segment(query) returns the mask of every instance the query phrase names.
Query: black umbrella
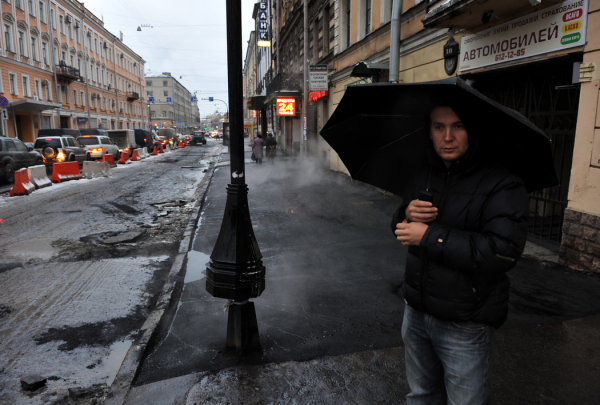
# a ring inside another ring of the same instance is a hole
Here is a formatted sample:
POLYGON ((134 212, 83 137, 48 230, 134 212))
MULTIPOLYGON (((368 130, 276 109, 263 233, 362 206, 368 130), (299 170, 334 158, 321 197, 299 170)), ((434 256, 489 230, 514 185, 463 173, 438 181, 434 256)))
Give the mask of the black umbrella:
POLYGON ((340 103, 320 133, 338 154, 354 179, 373 185, 401 196, 406 185, 415 173, 428 165, 426 151, 431 148, 427 118, 430 111, 437 105, 450 105, 464 122, 470 135, 476 130, 479 140, 477 151, 485 161, 493 161, 503 164, 522 178, 529 192, 559 184, 556 177, 549 138, 529 120, 518 112, 502 106, 476 91, 458 77, 432 82, 408 84, 375 83, 348 87, 340 103))

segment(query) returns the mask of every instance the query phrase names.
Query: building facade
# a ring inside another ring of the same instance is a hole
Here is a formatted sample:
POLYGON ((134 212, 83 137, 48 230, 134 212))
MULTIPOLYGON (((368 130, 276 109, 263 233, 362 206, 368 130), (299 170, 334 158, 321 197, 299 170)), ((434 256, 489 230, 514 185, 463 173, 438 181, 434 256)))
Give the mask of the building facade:
POLYGON ((176 128, 178 132, 187 134, 191 132, 200 125, 200 115, 197 101, 192 101, 193 94, 168 72, 164 72, 162 75, 145 76, 146 96, 149 105, 151 126, 155 128, 176 128))
POLYGON ((2 35, 0 41, 0 93, 6 100, 3 107, 7 109, 1 124, 2 134, 26 141, 34 141, 40 128, 144 128, 147 121, 147 109, 140 95, 144 90, 144 59, 129 48, 118 38, 106 30, 103 23, 79 2, 72 0, 45 1, 21 0, 1 1, 2 19, 2 35))

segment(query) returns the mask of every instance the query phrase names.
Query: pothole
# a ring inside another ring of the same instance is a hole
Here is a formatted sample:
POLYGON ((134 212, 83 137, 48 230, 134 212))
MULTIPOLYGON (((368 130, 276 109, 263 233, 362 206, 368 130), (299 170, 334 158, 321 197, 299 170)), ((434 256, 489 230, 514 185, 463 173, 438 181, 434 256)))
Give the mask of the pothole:
POLYGON ((146 229, 140 230, 131 230, 113 231, 97 233, 85 236, 80 238, 80 241, 87 244, 98 245, 109 245, 121 243, 131 243, 137 241, 142 238, 146 233, 146 229))

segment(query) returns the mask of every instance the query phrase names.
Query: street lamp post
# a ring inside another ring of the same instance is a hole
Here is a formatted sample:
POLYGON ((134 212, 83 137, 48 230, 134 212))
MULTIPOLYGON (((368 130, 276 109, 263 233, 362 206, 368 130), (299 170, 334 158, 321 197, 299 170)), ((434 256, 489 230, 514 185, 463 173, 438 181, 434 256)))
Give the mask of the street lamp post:
POLYGON ((260 350, 259 332, 254 304, 248 300, 260 296, 265 287, 265 267, 262 262, 262 256, 252 228, 248 205, 248 188, 245 182, 245 174, 243 136, 243 99, 241 11, 241 0, 226 0, 227 26, 228 86, 230 113, 230 182, 227 187, 227 199, 221 228, 207 267, 206 282, 206 290, 214 297, 225 298, 229 300, 226 306, 229 310, 227 330, 226 347, 242 351, 260 350))

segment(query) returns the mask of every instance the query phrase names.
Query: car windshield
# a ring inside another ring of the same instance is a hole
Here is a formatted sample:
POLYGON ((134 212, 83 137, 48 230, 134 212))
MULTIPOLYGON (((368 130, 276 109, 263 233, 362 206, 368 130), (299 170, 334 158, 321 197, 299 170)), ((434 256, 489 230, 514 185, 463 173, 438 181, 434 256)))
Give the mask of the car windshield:
POLYGON ((111 140, 121 149, 126 148, 129 146, 127 140, 127 133, 124 131, 121 131, 117 132, 110 132, 108 135, 111 140))
POLYGON ((34 148, 37 149, 42 149, 47 146, 49 146, 53 148, 62 148, 62 146, 61 142, 59 138, 38 138, 35 143, 34 148))
POLYGON ((101 143, 97 136, 91 136, 89 137, 80 137, 76 140, 78 140, 80 144, 85 145, 96 145, 101 143))

